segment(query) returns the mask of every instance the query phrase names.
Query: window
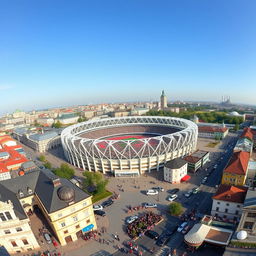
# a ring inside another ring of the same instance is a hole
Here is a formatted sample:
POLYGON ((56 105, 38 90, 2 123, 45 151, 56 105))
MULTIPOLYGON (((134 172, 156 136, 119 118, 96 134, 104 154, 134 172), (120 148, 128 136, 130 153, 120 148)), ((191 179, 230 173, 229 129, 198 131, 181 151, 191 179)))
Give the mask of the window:
POLYGON ((62 217, 62 213, 59 213, 58 216, 59 218, 62 217))
POLYGON ((86 222, 87 224, 90 223, 90 219, 89 218, 86 222))
POLYGON ((84 211, 85 217, 89 216, 89 210, 85 210, 87 211, 84 211))
POLYGON ((256 217, 256 213, 250 212, 247 214, 247 217, 256 217))
POLYGON ((220 202, 217 202, 217 204, 220 204, 220 202))
POLYGON ((237 205, 237 208, 240 208, 240 205, 237 205))
POLYGON ((17 228, 16 229, 17 232, 21 232, 22 230, 23 229, 19 227, 17 228))
POLYGON ((219 211, 219 207, 216 207, 216 211, 219 211))
POLYGON ((12 220, 13 219, 10 213, 11 212, 5 212, 5 214, 8 220, 12 220))
POLYGON ((65 229, 64 234, 67 234, 68 232, 68 230, 66 230, 65 229))
POLYGON ((77 216, 73 216, 73 220, 74 222, 78 221, 78 220, 77 216))
POLYGON ((69 211, 74 212, 75 212, 75 210, 77 209, 73 208, 69 211))
POLYGON ((10 230, 4 230, 5 235, 6 234, 10 234, 11 233, 10 230))
POLYGON ((229 203, 227 203, 226 206, 229 206, 229 203))
POLYGON ((235 213, 237 216, 239 213, 239 211, 237 209, 235 213))
POLYGON ((65 227, 66 226, 65 222, 62 222, 61 225, 61 227, 65 227))
POLYGON ((11 243, 13 247, 17 247, 17 245, 15 241, 11 241, 11 243))
POLYGON ((0 213, 0 217, 2 221, 7 221, 7 220, 4 214, 2 213, 0 213))
POLYGON ((248 229, 252 230, 251 229, 253 228, 254 222, 245 222, 243 228, 248 229))
POLYGON ((22 241, 24 245, 28 245, 29 244, 27 240, 28 239, 22 239, 22 241))
POLYGON ((76 229, 79 229, 80 227, 80 225, 76 225, 76 229))
POLYGON ((87 202, 83 202, 83 206, 87 206, 87 202))
POLYGON ((228 209, 225 209, 225 213, 228 213, 228 209))

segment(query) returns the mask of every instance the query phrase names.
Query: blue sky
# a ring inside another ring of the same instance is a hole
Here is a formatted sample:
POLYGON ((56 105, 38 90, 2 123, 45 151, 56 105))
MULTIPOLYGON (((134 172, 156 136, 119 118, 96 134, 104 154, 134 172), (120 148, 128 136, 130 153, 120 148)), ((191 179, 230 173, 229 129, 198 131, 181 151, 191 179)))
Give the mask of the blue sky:
POLYGON ((219 101, 222 95, 230 95, 233 102, 241 102, 255 104, 256 82, 256 0, 193 0, 128 0, 108 0, 74 1, 56 0, 52 1, 42 0, 26 0, 22 1, 2 0, 0 4, 0 112, 10 112, 18 108, 28 110, 49 107, 106 102, 153 100, 157 99, 164 88, 169 100, 208 100, 219 101))

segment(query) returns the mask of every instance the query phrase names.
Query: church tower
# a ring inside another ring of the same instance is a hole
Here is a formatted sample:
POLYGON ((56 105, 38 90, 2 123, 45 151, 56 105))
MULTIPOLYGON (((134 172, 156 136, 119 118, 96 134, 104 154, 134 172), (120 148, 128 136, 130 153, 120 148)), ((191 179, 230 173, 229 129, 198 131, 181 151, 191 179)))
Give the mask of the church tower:
POLYGON ((163 89, 162 92, 160 99, 160 106, 161 110, 165 110, 163 109, 167 108, 167 98, 163 89))

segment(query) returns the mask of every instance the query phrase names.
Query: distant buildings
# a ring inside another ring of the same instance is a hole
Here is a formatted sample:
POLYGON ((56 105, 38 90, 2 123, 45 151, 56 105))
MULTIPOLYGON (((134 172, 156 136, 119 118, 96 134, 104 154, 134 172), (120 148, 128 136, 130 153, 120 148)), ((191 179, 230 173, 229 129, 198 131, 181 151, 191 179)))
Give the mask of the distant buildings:
POLYGON ((163 89, 160 99, 160 106, 161 110, 165 110, 163 109, 167 108, 167 95, 166 97, 165 93, 163 89))
POLYGON ((91 196, 86 193, 71 182, 65 179, 59 178, 48 170, 39 171, 37 170, 16 178, 0 182, 0 240, 2 245, 11 253, 20 252, 25 253, 33 249, 39 248, 38 244, 31 229, 33 226, 33 220, 28 216, 35 211, 40 211, 44 216, 53 231, 55 236, 61 245, 65 245, 70 242, 75 241, 84 233, 97 229, 92 205, 91 196))
POLYGON ((187 162, 181 158, 177 158, 167 162, 164 166, 164 180, 171 183, 179 183, 183 180, 182 179, 190 178, 189 177, 187 174, 187 162))
POLYGON ((226 137, 228 133, 229 129, 227 127, 209 126, 198 126, 198 136, 202 138, 205 138, 216 139, 220 140, 226 137))
POLYGON ((66 125, 73 124, 78 122, 79 116, 75 113, 64 113, 66 114, 62 114, 55 120, 58 121, 63 125, 66 125))

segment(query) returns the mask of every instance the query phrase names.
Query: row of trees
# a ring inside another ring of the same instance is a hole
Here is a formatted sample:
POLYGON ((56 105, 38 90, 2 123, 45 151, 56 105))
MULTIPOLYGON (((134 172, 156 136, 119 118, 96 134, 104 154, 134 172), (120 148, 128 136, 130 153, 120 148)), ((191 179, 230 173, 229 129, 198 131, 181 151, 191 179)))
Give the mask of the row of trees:
POLYGON ((230 116, 227 113, 223 112, 209 112, 195 111, 191 110, 180 112, 182 113, 177 113, 169 111, 160 110, 160 111, 155 110, 151 110, 145 115, 154 116, 165 116, 178 117, 187 119, 191 120, 194 116, 195 114, 201 121, 205 122, 214 123, 221 123, 223 122, 227 124, 240 124, 244 121, 242 117, 230 116))
POLYGON ((84 181, 83 186, 86 191, 87 192, 92 194, 95 195, 101 194, 106 192, 106 185, 108 184, 108 180, 105 179, 103 175, 103 174, 96 172, 89 172, 87 171, 83 173, 83 174, 85 178, 84 181))

